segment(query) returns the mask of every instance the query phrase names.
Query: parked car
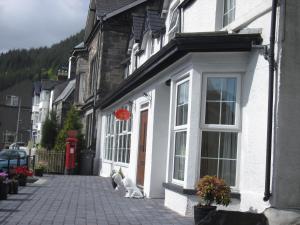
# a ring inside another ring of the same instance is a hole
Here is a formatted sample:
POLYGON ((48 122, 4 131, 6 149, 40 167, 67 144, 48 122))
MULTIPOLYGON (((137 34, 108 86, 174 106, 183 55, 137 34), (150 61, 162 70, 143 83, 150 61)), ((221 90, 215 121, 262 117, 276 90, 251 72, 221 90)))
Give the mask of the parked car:
POLYGON ((9 147, 9 149, 17 149, 24 150, 28 156, 29 152, 29 149, 24 145, 27 145, 23 142, 14 142, 16 143, 12 143, 9 147))
POLYGON ((8 164, 8 160, 11 167, 12 166, 17 166, 18 164, 18 157, 19 159, 19 165, 22 166, 23 166, 27 164, 27 155, 26 151, 18 149, 5 149, 1 151, 0 152, 0 170, 5 171, 3 170, 7 171, 8 164))

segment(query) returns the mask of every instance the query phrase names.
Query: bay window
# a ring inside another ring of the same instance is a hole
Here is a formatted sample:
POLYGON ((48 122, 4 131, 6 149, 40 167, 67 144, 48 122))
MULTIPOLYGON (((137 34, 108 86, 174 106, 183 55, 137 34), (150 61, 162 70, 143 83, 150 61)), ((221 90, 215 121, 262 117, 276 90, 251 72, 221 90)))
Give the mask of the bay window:
POLYGON ((215 175, 224 179, 231 186, 236 186, 237 149, 237 145, 239 126, 239 110, 240 76, 236 74, 229 75, 215 74, 208 75, 204 75, 203 83, 202 116, 201 121, 202 133, 200 178, 206 175, 215 175))
POLYGON ((189 91, 189 79, 185 79, 180 81, 176 84, 176 104, 175 113, 174 136, 174 148, 173 171, 173 179, 179 181, 184 181, 185 163, 186 154, 187 132, 188 113, 189 91))

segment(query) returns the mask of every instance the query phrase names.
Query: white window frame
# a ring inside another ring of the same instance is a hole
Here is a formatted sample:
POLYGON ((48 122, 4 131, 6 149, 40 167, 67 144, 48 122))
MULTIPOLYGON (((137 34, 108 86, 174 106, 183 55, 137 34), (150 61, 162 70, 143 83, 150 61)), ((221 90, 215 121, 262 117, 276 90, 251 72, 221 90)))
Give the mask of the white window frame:
POLYGON ((238 131, 241 129, 240 116, 240 111, 241 105, 240 107, 241 89, 241 74, 237 73, 205 73, 207 74, 203 74, 203 85, 202 89, 203 89, 202 93, 201 110, 202 108, 201 117, 201 129, 218 130, 216 131, 224 130, 222 131, 231 130, 238 131), (206 104, 207 84, 207 78, 211 78, 209 77, 220 78, 236 78, 237 80, 236 98, 235 117, 235 123, 234 125, 212 124, 206 124, 205 122, 206 104))
POLYGON ((235 16, 236 4, 236 0, 234 0, 234 4, 233 7, 226 12, 225 11, 225 1, 231 1, 229 0, 223 0, 222 3, 223 3, 222 7, 223 5, 222 10, 222 27, 226 27, 227 26, 235 20, 235 16), (228 22, 229 23, 225 24, 225 19, 224 21, 225 16, 227 16, 232 13, 233 13, 234 13, 233 19, 232 21, 228 21, 228 22))
POLYGON ((6 95, 6 105, 10 106, 14 106, 15 107, 19 105, 19 97, 14 95, 6 95))
MULTIPOLYGON (((172 153, 173 151, 172 158, 172 178, 171 176, 172 183, 184 186, 185 176, 183 180, 179 180, 174 178, 175 155, 176 133, 181 132, 186 132, 186 142, 185 161, 185 169, 186 171, 186 163, 188 136, 189 118, 190 102, 191 97, 190 95, 191 83, 190 74, 186 74, 177 80, 173 82, 176 84, 174 85, 175 91, 173 114, 174 116, 172 127, 172 137, 173 135, 172 142, 172 153), (178 90, 178 86, 186 82, 190 83, 189 84, 188 106, 187 123, 183 125, 176 126, 177 110, 177 104, 178 90)), ((185 171, 184 172, 185 175, 185 171)))
MULTIPOLYGON (((106 162, 115 163, 115 164, 123 166, 128 167, 131 157, 132 139, 132 118, 126 121, 123 121, 116 119, 113 112, 111 112, 107 114, 106 115, 105 129, 104 138, 104 154, 103 154, 105 163, 106 162), (127 136, 126 143, 126 150, 119 148, 119 137, 121 136, 127 136), (113 138, 112 145, 112 152, 111 159, 108 159, 107 155, 108 153, 108 146, 107 141, 109 137, 113 138), (113 124, 112 129, 113 127, 113 133, 107 133, 108 129, 108 119, 109 115, 111 117, 113 124), (125 156, 124 160, 119 160, 118 155, 120 151, 125 151, 125 156), (126 126, 126 130, 120 130, 120 124, 122 124, 126 126), (130 155, 128 163, 127 161, 126 163, 127 156, 128 158, 128 152, 130 155), (129 131, 128 129, 129 123, 131 123, 130 125, 131 129, 129 131), (119 129, 117 132, 117 123, 119 123, 118 129, 119 129), (128 149, 127 146, 131 146, 128 149)), ((132 106, 131 106, 127 104, 119 108, 125 108, 131 112, 132 112, 132 106)))
MULTIPOLYGON (((241 116, 240 118, 241 112, 241 81, 242 73, 203 73, 202 86, 201 111, 200 139, 200 143, 199 148, 200 148, 199 161, 199 165, 198 169, 199 173, 199 177, 200 179, 201 162, 202 156, 201 158, 202 144, 202 138, 203 132, 228 132, 237 133, 237 142, 236 163, 235 186, 231 186, 232 191, 238 191, 239 168, 240 159, 239 161, 240 155, 240 143, 241 121, 241 116), (235 119, 235 125, 229 125, 205 124, 206 108, 207 81, 209 77, 230 78, 237 78, 236 96, 235 119)), ((212 158, 211 156, 207 158, 212 158)))

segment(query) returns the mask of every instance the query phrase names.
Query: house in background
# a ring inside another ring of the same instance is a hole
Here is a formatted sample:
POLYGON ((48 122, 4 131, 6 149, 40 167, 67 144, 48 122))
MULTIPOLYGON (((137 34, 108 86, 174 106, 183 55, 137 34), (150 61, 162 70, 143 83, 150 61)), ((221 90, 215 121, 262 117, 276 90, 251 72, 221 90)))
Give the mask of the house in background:
MULTIPOLYGON (((131 31, 131 13, 143 13, 145 10, 145 1, 113 1, 91 0, 86 24, 85 33, 84 44, 76 47, 73 54, 76 65, 76 89, 80 90, 75 92, 75 104, 81 112, 87 148, 95 153, 95 145, 97 133, 97 118, 95 108, 95 103, 117 87, 124 80, 124 72, 127 68, 128 56, 127 47, 130 39, 131 31)), ((99 164, 100 156, 98 151, 96 156, 95 167, 99 164)))
POLYGON ((23 142, 27 143, 30 139, 31 133, 31 114, 32 94, 31 89, 32 91, 33 87, 31 80, 26 80, 12 86, 2 90, 0 90, 0 149, 6 148, 11 144, 17 140, 19 142, 23 142))
POLYGON ((32 102, 33 102, 32 107, 32 139, 34 144, 39 144, 41 140, 42 134, 42 125, 43 123, 46 119, 50 111, 52 106, 50 103, 51 95, 51 91, 62 81, 46 80, 41 80, 43 81, 38 81, 34 83, 33 99, 32 102))
POLYGON ((51 108, 51 110, 55 112, 57 120, 58 126, 62 128, 65 117, 66 119, 67 114, 74 102, 75 79, 71 80, 68 80, 62 84, 64 87, 62 91, 57 90, 60 89, 59 85, 56 86, 53 91, 53 100, 52 98, 50 102, 51 108))
MULTIPOLYGON (((237 1, 226 0, 198 1, 164 0, 158 8, 144 8, 143 15, 130 14, 131 35, 126 48, 119 46, 118 52, 128 52, 125 69, 115 76, 126 78, 104 98, 96 98, 97 118, 97 156, 100 161, 100 175, 109 176, 112 170, 121 168, 124 173, 143 189, 145 196, 151 198, 164 197, 166 206, 183 215, 191 214, 193 205, 197 202, 195 195, 195 186, 198 180, 205 175, 216 175, 224 179, 232 187, 232 204, 226 209, 246 211, 251 210, 260 212, 269 207, 286 208, 300 208, 299 178, 300 170, 299 162, 300 156, 299 147, 299 94, 298 89, 300 80, 297 76, 299 69, 299 62, 297 42, 300 34, 295 27, 300 18, 298 9, 300 5, 299 1, 281 1, 280 5, 272 5, 271 0, 237 1), (124 108, 131 112, 131 119, 124 121, 115 119, 114 111, 124 108), (278 51, 273 55, 273 43, 270 43, 270 30, 275 30, 276 40, 275 46, 278 51), (277 27, 272 26, 277 20, 277 27)), ((118 13, 113 13, 111 17, 104 16, 101 21, 102 27, 107 23, 113 22, 118 13)), ((92 62, 89 69, 103 67, 104 60, 99 60, 95 66, 92 62)), ((106 52, 112 53, 115 46, 112 42, 106 52)), ((90 82, 96 82, 103 77, 92 76, 90 82)), ((110 66, 118 66, 117 61, 110 61, 110 66)), ((107 59, 100 54, 99 59, 107 59)))

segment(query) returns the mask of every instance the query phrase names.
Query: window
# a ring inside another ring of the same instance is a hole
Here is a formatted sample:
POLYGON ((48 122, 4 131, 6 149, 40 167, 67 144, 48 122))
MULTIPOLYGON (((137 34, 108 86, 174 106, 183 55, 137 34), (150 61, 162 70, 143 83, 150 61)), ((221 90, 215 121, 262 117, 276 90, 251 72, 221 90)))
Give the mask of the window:
POLYGON ((180 12, 178 8, 180 1, 176 0, 178 1, 174 1, 171 3, 170 10, 169 25, 168 34, 169 40, 173 38, 174 38, 176 33, 180 32, 179 26, 180 20, 180 12))
POLYGON ((15 140, 15 132, 5 131, 3 134, 3 141, 5 145, 7 145, 13 143, 15 140))
POLYGON ((236 5, 235 0, 224 0, 223 23, 223 27, 227 26, 229 24, 234 21, 235 17, 235 7, 236 5))
MULTIPOLYGON (((132 121, 131 117, 129 120, 120 120, 116 119, 114 113, 107 114, 106 121, 105 145, 105 147, 104 158, 108 160, 124 163, 129 163, 130 161, 131 138, 132 121)), ((123 107, 123 108, 127 109, 130 113, 131 111, 131 106, 127 105, 123 107)))
POLYGON ((202 110, 202 129, 201 162, 200 177, 207 175, 215 175, 224 179, 231 186, 236 186, 237 147, 239 120, 239 89, 240 79, 239 75, 209 75, 204 77, 204 88, 202 110))
POLYGON ((176 104, 175 115, 174 138, 174 145, 173 176, 173 180, 184 181, 185 162, 187 135, 188 108, 189 92, 189 80, 185 79, 186 80, 179 81, 176 85, 176 104))
POLYGON ((7 95, 6 98, 6 105, 11 106, 18 106, 19 102, 19 97, 17 96, 11 95, 7 95))
POLYGON ((93 122, 93 113, 91 113, 86 116, 86 130, 85 128, 86 133, 85 137, 86 139, 86 143, 88 148, 91 147, 93 138, 92 136, 93 122))

